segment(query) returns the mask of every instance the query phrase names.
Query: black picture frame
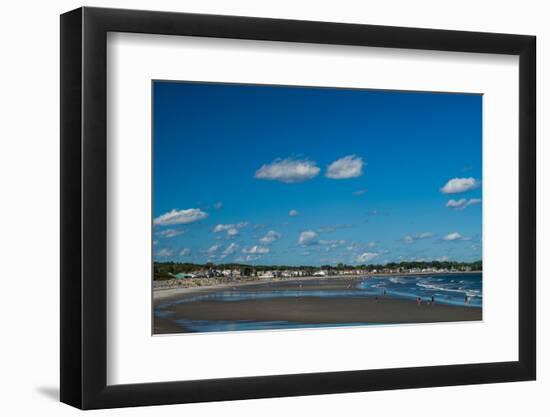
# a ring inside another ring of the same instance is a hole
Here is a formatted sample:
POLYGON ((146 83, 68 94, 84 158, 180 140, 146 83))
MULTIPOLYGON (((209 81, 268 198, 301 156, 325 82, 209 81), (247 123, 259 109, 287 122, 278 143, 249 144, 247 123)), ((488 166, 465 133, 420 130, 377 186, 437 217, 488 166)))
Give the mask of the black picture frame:
POLYGON ((533 380, 536 376, 536 115, 536 38, 531 36, 334 23, 162 12, 93 8, 84 7, 61 15, 61 362, 61 401, 82 409, 90 409, 291 396, 533 380), (120 32, 345 45, 518 55, 519 62, 519 361, 506 362, 299 374, 107 386, 107 287, 106 283, 107 233, 107 180, 106 41, 108 32, 120 32))

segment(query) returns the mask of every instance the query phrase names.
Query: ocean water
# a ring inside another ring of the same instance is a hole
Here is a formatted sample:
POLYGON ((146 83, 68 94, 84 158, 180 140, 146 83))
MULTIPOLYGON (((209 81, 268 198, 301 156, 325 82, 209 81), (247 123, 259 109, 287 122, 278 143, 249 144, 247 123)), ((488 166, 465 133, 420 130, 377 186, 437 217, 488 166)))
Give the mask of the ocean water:
POLYGON ((471 274, 465 274, 398 276, 370 278, 370 279, 360 282, 358 286, 361 290, 370 295, 382 295, 386 291, 387 296, 408 299, 415 299, 420 296, 424 301, 429 301, 433 295, 436 303, 480 307, 482 306, 482 273, 473 273, 471 274))

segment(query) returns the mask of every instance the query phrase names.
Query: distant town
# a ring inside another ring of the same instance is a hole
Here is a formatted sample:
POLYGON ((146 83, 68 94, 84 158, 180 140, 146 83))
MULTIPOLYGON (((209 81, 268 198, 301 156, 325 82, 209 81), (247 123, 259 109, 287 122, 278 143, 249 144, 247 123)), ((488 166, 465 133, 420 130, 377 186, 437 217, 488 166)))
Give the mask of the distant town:
POLYGON ((371 274, 410 274, 433 273, 450 273, 482 271, 482 260, 472 262, 435 261, 425 262, 420 261, 380 264, 360 265, 348 265, 344 264, 316 266, 252 265, 230 263, 217 265, 212 263, 201 264, 168 262, 154 262, 154 281, 181 280, 192 280, 200 283, 201 278, 210 281, 214 280, 219 282, 244 280, 277 279, 307 277, 352 276, 363 276, 371 274))

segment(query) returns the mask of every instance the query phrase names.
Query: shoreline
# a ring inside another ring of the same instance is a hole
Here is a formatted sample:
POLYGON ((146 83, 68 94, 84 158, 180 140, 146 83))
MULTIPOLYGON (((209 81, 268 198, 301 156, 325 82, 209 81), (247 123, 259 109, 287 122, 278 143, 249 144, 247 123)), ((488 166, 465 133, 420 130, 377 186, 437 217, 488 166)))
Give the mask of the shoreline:
POLYGON ((188 287, 182 286, 171 286, 156 288, 152 287, 152 297, 154 301, 173 297, 177 295, 181 295, 199 292, 203 291, 245 286, 247 285, 280 283, 315 280, 345 279, 354 280, 383 277, 415 276, 432 275, 472 274, 484 273, 482 271, 457 271, 455 272, 436 272, 400 273, 381 273, 362 275, 336 275, 323 277, 315 276, 296 277, 288 278, 259 279, 244 281, 236 281, 211 285, 197 286, 188 287))

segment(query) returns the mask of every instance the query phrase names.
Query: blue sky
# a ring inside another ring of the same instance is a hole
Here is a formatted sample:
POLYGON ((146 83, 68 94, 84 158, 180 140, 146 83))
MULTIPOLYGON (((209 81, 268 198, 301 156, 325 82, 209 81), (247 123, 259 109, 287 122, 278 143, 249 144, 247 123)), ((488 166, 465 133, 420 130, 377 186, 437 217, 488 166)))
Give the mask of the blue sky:
POLYGON ((482 95, 316 88, 154 81, 153 86, 154 193, 154 259, 160 261, 304 265, 381 263, 406 260, 452 260, 469 261, 481 259, 482 95))

